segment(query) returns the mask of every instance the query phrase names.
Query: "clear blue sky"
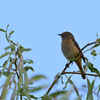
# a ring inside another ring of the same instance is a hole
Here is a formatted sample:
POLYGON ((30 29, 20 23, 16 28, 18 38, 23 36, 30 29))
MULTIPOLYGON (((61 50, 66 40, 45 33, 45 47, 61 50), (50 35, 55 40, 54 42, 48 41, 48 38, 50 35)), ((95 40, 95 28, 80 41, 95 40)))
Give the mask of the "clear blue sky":
MULTIPOLYGON (((32 51, 24 53, 24 59, 29 58, 33 60, 34 62, 33 67, 35 71, 34 73, 29 73, 30 77, 37 74, 43 74, 47 76, 49 78, 48 83, 50 83, 51 84, 54 78, 54 77, 57 73, 62 71, 67 61, 64 57, 61 51, 61 38, 56 34, 60 34, 65 31, 69 31, 72 32, 75 37, 76 40, 79 44, 81 48, 87 44, 88 43, 95 41, 96 37, 96 32, 98 33, 100 38, 100 0, 95 0, 97 1, 91 0, 86 0, 82 1, 76 0, 75 1, 71 0, 23 0, 16 0, 18 1, 12 0, 4 0, 0 1, 0 28, 6 29, 6 25, 10 24, 9 31, 12 30, 16 31, 12 35, 11 39, 16 42, 18 41, 21 45, 27 48, 31 48, 33 50, 32 51)), ((77 87, 81 87, 82 84, 86 84, 87 82, 88 81, 82 79, 80 75, 74 75, 72 78, 75 83, 77 87)), ((5 52, 3 48, 8 45, 5 40, 5 36, 4 34, 0 32, 0 42, 1 46, 0 51, 0 55, 5 52)), ((95 61, 92 56, 91 57, 90 52, 88 52, 84 54, 88 59, 89 57, 89 61, 94 63, 95 67, 99 68, 98 63, 99 61, 96 57, 95 61)), ((78 70, 77 66, 73 63, 67 71, 76 71, 78 70)), ((60 85, 60 89, 62 89, 64 85, 60 85)), ((96 49, 99 53, 100 47, 96 49)), ((43 91, 42 94, 43 95, 46 91, 43 91)), ((91 77, 90 76, 91 80, 95 78, 91 77)), ((57 86, 57 87, 59 91, 59 86, 57 86)), ((98 58, 100 57, 99 55, 98 58)), ((2 59, 0 62, 1 63, 2 59)))

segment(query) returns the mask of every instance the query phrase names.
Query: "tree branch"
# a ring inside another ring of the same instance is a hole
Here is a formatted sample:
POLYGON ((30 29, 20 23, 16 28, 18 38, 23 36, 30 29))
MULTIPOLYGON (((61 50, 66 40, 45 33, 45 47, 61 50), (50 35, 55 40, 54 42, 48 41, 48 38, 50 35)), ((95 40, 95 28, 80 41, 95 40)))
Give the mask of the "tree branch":
MULTIPOLYGON (((75 72, 63 72, 62 75, 65 74, 83 74, 85 73, 75 72)), ((100 75, 92 74, 86 73, 86 75, 98 77, 100 77, 100 75)))

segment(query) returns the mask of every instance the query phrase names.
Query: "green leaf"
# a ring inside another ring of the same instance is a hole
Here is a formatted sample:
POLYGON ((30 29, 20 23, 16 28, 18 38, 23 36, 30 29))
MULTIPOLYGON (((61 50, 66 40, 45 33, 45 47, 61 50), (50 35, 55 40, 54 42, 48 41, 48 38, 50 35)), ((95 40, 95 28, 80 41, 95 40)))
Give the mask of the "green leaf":
POLYGON ((14 100, 16 95, 16 83, 15 86, 13 90, 12 95, 10 100, 14 100))
POLYGON ((4 70, 5 70, 7 65, 10 58, 10 55, 6 61, 5 61, 3 65, 3 69, 1 73, 0 74, 0 78, 4 72, 4 70))
POLYGON ((70 80, 72 76, 72 74, 68 79, 66 83, 65 81, 65 87, 63 89, 67 88, 67 85, 70 80))
POLYGON ((3 75, 7 77, 9 75, 8 71, 4 72, 3 71, 3 75))
POLYGON ((7 32, 3 29, 0 29, 0 31, 5 32, 7 32))
POLYGON ((97 56, 97 54, 95 50, 94 49, 91 53, 91 55, 96 56, 97 56))
POLYGON ((9 34, 9 36, 15 32, 13 31, 12 30, 9 34))
POLYGON ((99 86, 97 96, 99 96, 100 88, 100 84, 99 86))
POLYGON ((88 68, 92 71, 90 72, 94 72, 99 75, 99 71, 95 68, 94 68, 92 63, 88 62, 87 63, 88 68))
POLYGON ((70 85, 71 84, 75 91, 77 95, 79 100, 81 100, 81 96, 80 96, 78 91, 75 85, 72 80, 69 80, 70 85))
POLYGON ((16 42, 15 44, 11 39, 10 41, 12 44, 17 46, 16 42))
POLYGON ((48 87, 49 86, 44 85, 46 86, 42 86, 32 87, 28 87, 28 91, 31 92, 35 92, 39 91, 48 87))
POLYGON ((87 78, 88 90, 87 96, 86 100, 93 100, 93 93, 92 93, 94 85, 94 79, 90 85, 90 82, 88 78, 87 78))
POLYGON ((32 95, 29 95, 30 97, 34 99, 38 99, 38 98, 32 95))
POLYGON ((33 64, 33 61, 31 59, 27 59, 23 61, 24 64, 28 63, 29 64, 33 64))
POLYGON ((1 97, 2 100, 6 100, 5 99, 8 89, 7 88, 10 83, 10 81, 12 74, 9 74, 9 75, 6 80, 5 84, 4 84, 2 92, 1 97))
POLYGON ((31 100, 29 95, 28 86, 28 77, 26 71, 24 69, 24 82, 25 82, 24 86, 25 92, 25 96, 29 99, 27 100, 31 100))
POLYGON ((96 33, 97 38, 98 38, 98 34, 96 33))
POLYGON ((74 61, 80 58, 72 58, 68 60, 70 61, 74 61))
POLYGON ((95 44, 92 48, 98 47, 100 44, 95 44))
POLYGON ((100 38, 96 40, 97 44, 100 43, 100 38))
POLYGON ((0 56, 0 59, 10 54, 13 54, 13 52, 6 52, 0 56))
POLYGON ((51 94, 50 93, 50 97, 54 98, 62 94, 66 93, 66 91, 57 91, 55 92, 51 94))
POLYGON ((42 79, 47 79, 47 77, 43 75, 35 75, 37 76, 33 76, 30 80, 31 81, 38 81, 42 79))
POLYGON ((6 35, 5 33, 7 42, 9 42, 9 39, 7 33, 7 28, 6 31, 6 35))
POLYGON ((24 69, 24 79, 25 85, 24 83, 25 91, 29 92, 28 91, 28 77, 26 71, 24 69))
POLYGON ((52 100, 48 95, 44 95, 42 98, 42 100, 52 100))
POLYGON ((3 49, 7 50, 10 49, 14 49, 15 47, 13 44, 12 46, 8 46, 3 49))
POLYGON ((8 23, 7 28, 8 30, 9 25, 8 23))
POLYGON ((24 67, 24 68, 27 72, 29 69, 33 71, 34 73, 34 69, 32 67, 28 66, 24 67))
POLYGON ((20 49, 20 51, 21 53, 25 51, 30 51, 32 49, 28 48, 22 48, 24 49, 20 49))

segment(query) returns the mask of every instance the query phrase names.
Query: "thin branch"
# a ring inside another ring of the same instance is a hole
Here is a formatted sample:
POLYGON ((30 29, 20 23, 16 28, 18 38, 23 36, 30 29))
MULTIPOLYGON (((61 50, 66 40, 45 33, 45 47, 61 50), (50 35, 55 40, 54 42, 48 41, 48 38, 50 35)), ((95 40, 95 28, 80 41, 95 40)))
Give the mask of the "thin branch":
MULTIPOLYGON (((62 75, 65 74, 85 74, 83 73, 79 72, 81 73, 77 72, 63 72, 62 75)), ((92 74, 86 73, 86 75, 98 77, 100 77, 100 75, 92 74)))
MULTIPOLYGON (((51 85, 47 91, 45 95, 47 95, 51 90, 60 77, 58 76, 56 76, 56 77, 51 85)), ((96 43, 96 40, 95 42, 89 43, 81 49, 75 58, 88 46, 96 43)), ((69 61, 71 62, 67 63, 65 67, 61 73, 62 75, 68 67, 73 61, 69 61)), ((92 76, 92 75, 91 74, 91 76, 92 76)), ((93 76, 94 76, 94 75, 93 74, 93 76)))

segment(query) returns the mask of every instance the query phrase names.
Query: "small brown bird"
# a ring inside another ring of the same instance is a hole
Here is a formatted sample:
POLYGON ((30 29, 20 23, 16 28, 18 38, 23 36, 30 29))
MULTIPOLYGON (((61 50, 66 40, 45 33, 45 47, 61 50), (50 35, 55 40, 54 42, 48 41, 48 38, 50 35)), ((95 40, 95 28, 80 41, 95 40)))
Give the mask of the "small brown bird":
MULTIPOLYGON (((62 37, 62 41, 61 46, 62 51, 66 59, 68 60, 72 58, 75 58, 79 52, 80 50, 80 48, 78 44, 75 40, 74 36, 69 32, 64 32, 61 34, 57 34, 60 35, 62 37)), ((79 59, 75 60, 75 62, 79 68, 80 70, 83 74, 81 74, 83 79, 85 79, 85 72, 83 71, 81 59, 82 58, 85 63, 85 59, 83 53, 81 52, 77 58, 79 59)))

